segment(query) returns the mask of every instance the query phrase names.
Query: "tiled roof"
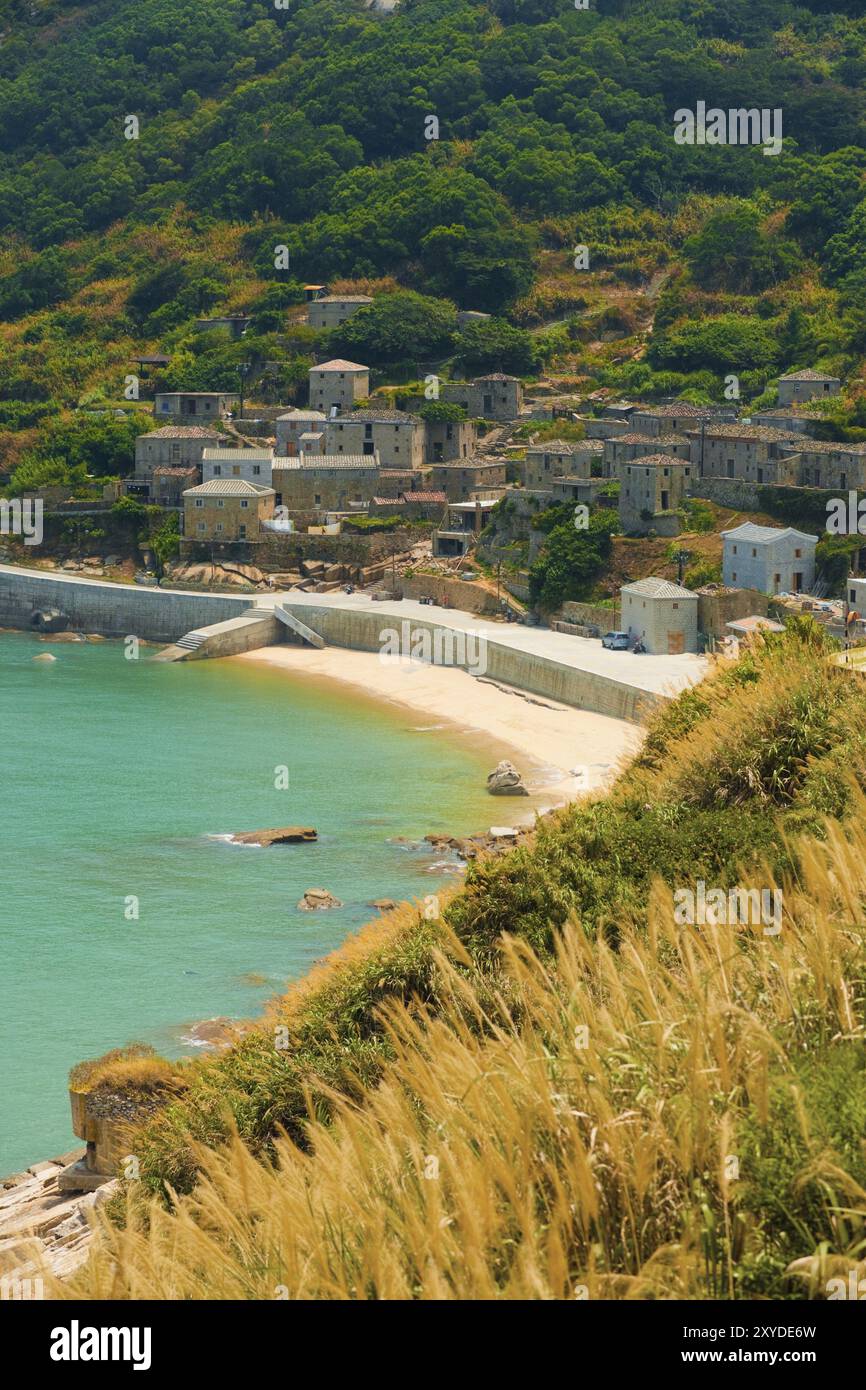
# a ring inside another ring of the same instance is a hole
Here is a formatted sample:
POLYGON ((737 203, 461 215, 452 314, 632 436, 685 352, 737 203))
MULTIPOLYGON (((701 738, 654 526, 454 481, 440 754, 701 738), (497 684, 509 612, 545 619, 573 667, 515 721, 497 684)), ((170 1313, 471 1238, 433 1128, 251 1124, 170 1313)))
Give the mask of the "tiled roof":
POLYGON ((759 544, 771 543, 785 537, 795 537, 817 543, 818 537, 792 528, 782 528, 762 526, 750 522, 746 522, 735 528, 720 532, 724 539, 734 539, 759 544))
POLYGON ((203 461, 232 462, 270 462, 274 452, 268 448, 251 448, 220 448, 214 449, 204 448, 202 455, 203 461))
POLYGON ((634 594, 645 597, 678 599, 683 598, 697 599, 697 594, 671 581, 656 577, 649 577, 622 586, 621 592, 634 594))
POLYGON ((294 408, 277 417, 277 420, 301 419, 310 419, 323 420, 327 418, 323 412, 308 408, 302 409, 294 408))
POLYGON ((343 423, 361 421, 371 422, 408 423, 421 424, 422 422, 419 416, 395 409, 370 407, 349 412, 343 415, 339 415, 331 418, 328 423, 343 423))
MULTIPOLYGON (((770 426, 738 424, 718 424, 706 428, 703 432, 705 438, 729 438, 770 442, 779 442, 802 441, 802 435, 791 431, 780 430, 770 426)), ((690 436, 700 438, 702 431, 692 429, 690 436)))
POLYGON ((184 467, 156 466, 153 471, 153 476, 171 476, 175 477, 190 476, 197 476, 199 471, 196 467, 184 467))
POLYGON ((356 363, 343 359, 333 359, 326 362, 316 365, 310 369, 311 372, 328 371, 348 371, 355 372, 357 371, 366 372, 370 369, 365 365, 356 363))
POLYGON ((310 302, 315 304, 330 303, 359 303, 364 304, 373 302, 372 297, 364 295, 350 295, 330 295, 320 296, 316 299, 310 302))
POLYGON ((403 504, 403 498, 389 498, 373 497, 370 503, 380 506, 393 506, 398 507, 403 504))
POLYGON ((200 426, 177 426, 167 425, 138 437, 143 439, 160 438, 201 438, 218 439, 226 437, 217 431, 200 426))
POLYGON ((784 381, 832 381, 839 380, 839 378, 810 369, 805 369, 782 376, 777 380, 784 381))
POLYGON ((444 505, 447 501, 447 494, 443 491, 431 490, 433 491, 407 491, 401 495, 406 502, 440 504, 444 505))
POLYGON ((811 419, 818 420, 829 418, 808 408, 808 404, 798 403, 792 403, 786 406, 763 409, 754 412, 753 418, 757 419, 768 417, 793 417, 807 420, 811 419))
MULTIPOLYGON (((685 436, 676 434, 665 436, 652 436, 639 433, 629 433, 612 436, 608 442, 615 444, 621 443, 630 444, 642 444, 649 443, 654 445, 657 450, 661 444, 672 445, 686 445, 690 442, 685 436)), ((600 443, 604 448, 605 441, 589 441, 595 443, 600 443)))
POLYGON ((494 381, 498 382, 517 381, 520 379, 511 375, 500 373, 491 373, 473 379, 476 381, 494 381))
POLYGON ((204 483, 185 491, 183 496, 222 496, 259 497, 274 495, 274 489, 263 485, 236 478, 217 478, 204 483))
POLYGON ((713 412, 712 407, 700 407, 688 402, 683 401, 656 407, 641 407, 633 413, 643 414, 656 418, 680 417, 709 418, 713 412))
POLYGON ((273 460, 273 472, 286 471, 348 469, 362 469, 378 471, 378 455, 328 455, 324 454, 299 457, 278 457, 273 460))
POLYGON ((856 455, 866 454, 866 442, 827 441, 811 439, 800 434, 791 436, 792 444, 795 440, 794 452, 806 454, 831 454, 838 453, 856 455))
POLYGON ((639 457, 635 459, 626 461, 626 467, 663 466, 689 466, 689 460, 685 460, 669 454, 658 453, 639 457))

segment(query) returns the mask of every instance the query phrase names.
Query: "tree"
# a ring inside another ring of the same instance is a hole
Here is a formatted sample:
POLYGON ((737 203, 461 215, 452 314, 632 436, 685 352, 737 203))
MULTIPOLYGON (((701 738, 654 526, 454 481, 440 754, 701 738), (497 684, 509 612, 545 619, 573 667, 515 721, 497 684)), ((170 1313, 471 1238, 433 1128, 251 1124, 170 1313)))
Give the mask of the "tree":
POLYGON ((329 335, 329 348, 334 354, 377 366, 395 366, 409 362, 427 362, 447 355, 453 348, 457 320, 455 306, 447 300, 435 299, 410 291, 402 291, 376 297, 372 304, 362 306, 329 335))
POLYGON ((585 529, 577 529, 571 509, 564 508, 568 518, 563 522, 554 525, 529 573, 530 595, 532 602, 547 612, 556 611, 566 600, 586 598, 593 583, 603 569, 611 554, 611 535, 619 529, 618 514, 610 509, 592 513, 585 529))
POLYGON ((457 352, 468 375, 494 369, 518 375, 531 375, 540 365, 541 353, 533 335, 525 330, 513 326, 500 317, 470 323, 457 339, 457 352))

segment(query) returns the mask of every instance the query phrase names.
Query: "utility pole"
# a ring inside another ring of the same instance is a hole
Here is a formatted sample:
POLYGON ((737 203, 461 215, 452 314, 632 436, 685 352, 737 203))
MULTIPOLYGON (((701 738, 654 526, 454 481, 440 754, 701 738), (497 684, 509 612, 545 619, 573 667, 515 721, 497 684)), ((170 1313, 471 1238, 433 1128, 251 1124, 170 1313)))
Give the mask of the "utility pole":
POLYGON ((690 552, 680 549, 675 556, 678 568, 678 583, 682 586, 684 573, 685 564, 691 557, 690 552))

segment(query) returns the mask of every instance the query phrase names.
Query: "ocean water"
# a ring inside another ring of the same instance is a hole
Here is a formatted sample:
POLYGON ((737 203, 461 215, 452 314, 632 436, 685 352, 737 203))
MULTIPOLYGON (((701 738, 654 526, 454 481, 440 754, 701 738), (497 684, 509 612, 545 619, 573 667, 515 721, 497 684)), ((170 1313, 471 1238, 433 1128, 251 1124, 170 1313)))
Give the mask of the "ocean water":
POLYGON ((373 704, 347 689, 240 662, 165 663, 126 660, 122 642, 50 644, 24 634, 0 634, 0 726, 4 753, 0 775, 0 1176, 73 1146, 66 1083, 70 1065, 136 1039, 174 1056, 190 1051, 189 1026, 211 1016, 253 1017, 265 999, 376 915, 369 902, 378 897, 421 898, 447 879, 433 855, 400 843, 432 832, 471 833, 497 820, 483 786, 491 756, 410 711, 373 704), (288 823, 318 829, 318 843, 266 849, 233 846, 219 836, 288 823), (295 906, 306 888, 324 886, 345 903, 341 909, 306 914, 295 906), (288 771, 288 789, 276 788, 280 767, 288 771), (54 664, 32 660, 45 651, 57 655, 54 664))

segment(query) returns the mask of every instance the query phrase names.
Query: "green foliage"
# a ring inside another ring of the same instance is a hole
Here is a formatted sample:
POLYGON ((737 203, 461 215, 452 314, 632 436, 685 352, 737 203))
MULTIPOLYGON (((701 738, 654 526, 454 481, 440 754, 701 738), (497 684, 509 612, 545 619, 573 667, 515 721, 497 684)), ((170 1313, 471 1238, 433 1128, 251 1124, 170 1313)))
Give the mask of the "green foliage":
POLYGON ((6 489, 10 497, 45 488, 64 488, 71 496, 87 486, 87 472, 82 464, 72 464, 62 457, 29 452, 23 455, 6 489))
MULTIPOLYGON (((590 515, 588 526, 584 529, 576 529, 573 508, 564 507, 567 517, 557 515, 539 555, 529 572, 530 595, 533 603, 548 612, 558 609, 566 600, 578 600, 588 597, 593 583, 604 567, 611 553, 611 537, 619 528, 618 513, 611 511, 598 511, 590 515)), ((542 524, 539 529, 545 529, 550 512, 538 518, 542 524)))
POLYGON ((411 291, 376 296, 372 304, 362 306, 329 335, 329 351, 336 355, 380 367, 424 362, 442 357, 452 349, 456 328, 456 310, 452 303, 427 297, 411 291))
POLYGON ((493 370, 520 376, 531 376, 539 367, 542 355, 537 340, 525 330, 514 327, 501 318, 492 318, 485 321, 470 323, 457 339, 457 353, 466 374, 470 376, 493 370))
POLYGON ((729 290, 738 293, 760 291, 791 274, 798 266, 798 250, 792 241, 783 242, 766 234, 763 228, 763 218, 758 208, 744 201, 733 201, 713 211, 701 230, 686 241, 683 247, 683 255, 697 282, 705 288, 729 290))

